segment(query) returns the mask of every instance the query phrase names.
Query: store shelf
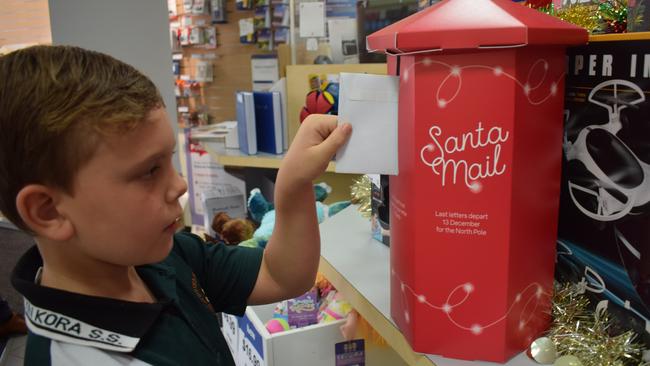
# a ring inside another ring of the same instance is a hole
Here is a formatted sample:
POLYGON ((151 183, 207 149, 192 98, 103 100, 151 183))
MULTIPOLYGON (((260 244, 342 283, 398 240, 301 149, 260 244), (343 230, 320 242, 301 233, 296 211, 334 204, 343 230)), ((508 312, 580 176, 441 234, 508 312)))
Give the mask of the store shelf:
MULTIPOLYGON (((239 149, 227 149, 223 148, 223 144, 216 142, 202 141, 200 143, 217 162, 225 166, 247 167, 258 168, 264 168, 277 169, 280 167, 281 161, 284 155, 277 155, 260 152, 255 155, 244 154, 239 149)), ((335 164, 331 161, 326 170, 328 172, 334 172, 335 164)))
MULTIPOLYGON (((465 366, 495 366, 499 364, 487 362, 454 360, 433 355, 426 355, 415 353, 390 317, 389 276, 389 248, 371 238, 370 222, 362 217, 355 206, 350 206, 324 222, 320 227, 321 235, 321 253, 320 270, 325 276, 343 295, 351 304, 373 327, 403 359, 408 365, 465 366)), ((522 353, 504 365, 508 366, 533 366, 538 365, 522 353)))

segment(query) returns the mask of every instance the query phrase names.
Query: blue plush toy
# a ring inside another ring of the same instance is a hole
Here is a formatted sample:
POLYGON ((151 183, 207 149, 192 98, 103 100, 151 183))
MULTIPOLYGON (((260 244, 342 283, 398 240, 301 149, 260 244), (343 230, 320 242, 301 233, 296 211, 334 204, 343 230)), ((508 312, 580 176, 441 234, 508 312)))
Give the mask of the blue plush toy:
MULTIPOLYGON (((250 193, 248 201, 248 208, 250 217, 260 225, 254 233, 251 239, 241 242, 239 246, 261 247, 265 247, 273 231, 275 223, 275 210, 273 204, 267 201, 258 188, 254 188, 250 193)), ((321 202, 325 200, 331 191, 331 187, 324 183, 314 184, 314 191, 316 199, 316 211, 319 224, 327 218, 332 216, 340 211, 350 205, 350 201, 340 201, 328 206, 321 202)))
POLYGON ((257 223, 260 223, 266 213, 274 209, 273 204, 267 201, 261 193, 260 188, 254 188, 250 193, 247 205, 249 213, 250 218, 257 223))

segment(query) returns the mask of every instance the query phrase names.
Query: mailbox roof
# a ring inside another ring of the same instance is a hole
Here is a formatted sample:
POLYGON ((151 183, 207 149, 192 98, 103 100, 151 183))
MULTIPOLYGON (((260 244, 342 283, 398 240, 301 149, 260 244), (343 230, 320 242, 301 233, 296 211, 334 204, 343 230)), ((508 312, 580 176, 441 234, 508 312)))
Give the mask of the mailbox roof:
POLYGON ((444 0, 428 8, 390 25, 368 36, 366 44, 369 52, 384 52, 392 54, 401 54, 417 52, 429 52, 453 49, 468 49, 514 47, 529 45, 575 45, 587 43, 588 34, 585 29, 509 0, 444 0))

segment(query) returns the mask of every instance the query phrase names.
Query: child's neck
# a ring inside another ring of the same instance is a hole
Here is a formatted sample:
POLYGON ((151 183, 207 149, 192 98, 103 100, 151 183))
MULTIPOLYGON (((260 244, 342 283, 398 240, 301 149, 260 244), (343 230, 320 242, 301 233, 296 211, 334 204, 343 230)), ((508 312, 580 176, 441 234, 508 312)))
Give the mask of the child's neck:
POLYGON ((146 285, 139 276, 133 267, 125 268, 125 272, 119 274, 114 271, 114 275, 106 274, 100 274, 96 276, 86 273, 83 278, 63 272, 63 273, 50 268, 47 264, 44 264, 41 280, 41 285, 86 295, 104 297, 134 302, 152 303, 156 301, 146 285))
POLYGON ((53 255, 46 255, 39 245, 44 261, 40 284, 44 286, 87 295, 112 298, 126 301, 150 303, 157 301, 133 266, 120 266, 86 258, 72 258, 68 256, 64 257, 53 255))

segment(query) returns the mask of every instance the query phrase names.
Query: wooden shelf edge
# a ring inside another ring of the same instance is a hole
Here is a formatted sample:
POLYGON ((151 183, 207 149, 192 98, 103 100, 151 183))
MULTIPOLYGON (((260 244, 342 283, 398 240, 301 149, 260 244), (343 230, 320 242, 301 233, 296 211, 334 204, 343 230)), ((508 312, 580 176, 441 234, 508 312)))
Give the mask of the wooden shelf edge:
MULTIPOLYGON (((200 143, 210 155, 220 164, 226 166, 248 167, 255 168, 279 169, 284 155, 273 156, 271 155, 255 155, 245 156, 224 154, 217 151, 212 148, 209 143, 200 143)), ((330 162, 326 168, 326 172, 335 172, 335 162, 330 162)))
POLYGON ((254 155, 249 156, 239 155, 232 155, 224 154, 212 148, 212 146, 208 143, 200 143, 211 156, 220 164, 226 166, 248 167, 278 169, 281 163, 281 158, 269 156, 269 157, 254 155))
POLYGON ((221 164, 225 166, 232 166, 247 167, 262 168, 279 169, 281 161, 277 159, 257 156, 244 157, 223 155, 217 155, 217 161, 221 164))
POLYGON ((357 291, 326 259, 321 256, 319 270, 343 296, 361 316, 365 318, 372 327, 385 339, 388 344, 408 365, 429 366, 436 366, 433 362, 423 354, 419 354, 414 352, 401 332, 396 328, 394 324, 384 317, 382 313, 364 298, 362 294, 357 291))
POLYGON ((625 33, 605 34, 589 35, 589 42, 612 41, 635 40, 650 40, 650 32, 633 32, 629 33, 625 33))

